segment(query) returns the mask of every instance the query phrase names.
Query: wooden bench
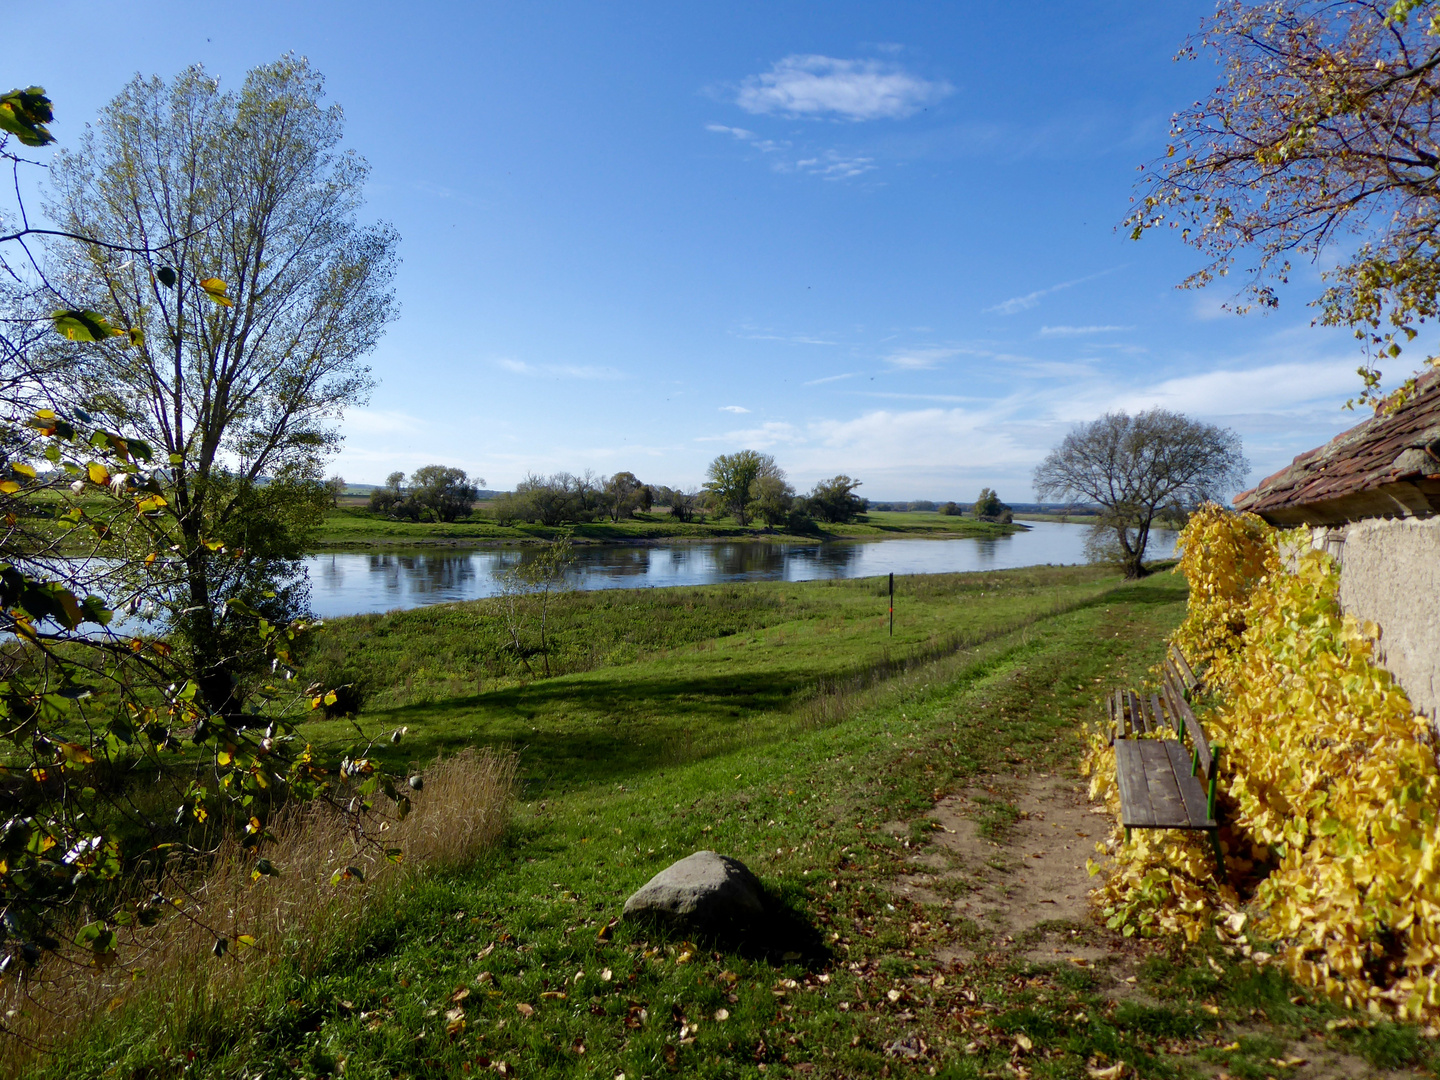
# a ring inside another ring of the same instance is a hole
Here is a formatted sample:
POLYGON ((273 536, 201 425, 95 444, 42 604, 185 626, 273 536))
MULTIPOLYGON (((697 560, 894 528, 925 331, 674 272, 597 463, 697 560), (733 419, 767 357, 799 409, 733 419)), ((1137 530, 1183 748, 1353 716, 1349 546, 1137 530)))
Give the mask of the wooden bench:
POLYGON ((1117 689, 1108 701, 1122 815, 1127 841, 1133 829, 1147 828, 1200 830, 1208 833, 1221 880, 1226 877, 1215 812, 1220 747, 1212 748, 1188 702, 1201 685, 1181 651, 1172 644, 1164 662, 1160 692, 1145 697, 1131 690, 1117 689), (1175 738, 1146 738, 1136 737, 1159 733, 1169 728, 1175 738), (1188 733, 1192 749, 1187 751, 1184 739, 1188 733))

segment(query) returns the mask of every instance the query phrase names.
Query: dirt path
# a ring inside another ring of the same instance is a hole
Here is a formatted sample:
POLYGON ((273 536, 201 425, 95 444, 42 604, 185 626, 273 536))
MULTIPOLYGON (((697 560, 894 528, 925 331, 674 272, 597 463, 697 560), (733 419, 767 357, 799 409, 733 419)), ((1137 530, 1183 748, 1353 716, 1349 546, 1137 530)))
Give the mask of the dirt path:
MULTIPOLYGON (((915 843, 909 872, 894 880, 895 898, 923 905, 938 933, 931 936, 931 957, 952 979, 965 980, 967 970, 1023 962, 1063 970, 1070 965, 1088 971, 1094 992, 1115 1003, 1160 1004, 1147 996, 1137 975, 1145 959, 1164 950, 1105 930, 1094 917, 1088 894, 1096 885, 1086 866, 1109 829, 1108 813, 1088 802, 1081 779, 1038 772, 1027 776, 987 778, 937 802, 927 817, 930 843, 915 843)), ((1351 1080, 1362 1077, 1401 1077, 1415 1074, 1377 1070, 1323 1038, 1281 1039, 1263 1019, 1248 1025, 1227 1024, 1202 1046, 1228 1051, 1244 1040, 1264 1039, 1272 1047, 1265 1074, 1303 1080, 1351 1080)), ((1229 1080, 1230 1074, 1213 1059, 1194 1056, 1201 1047, 1176 1043, 1173 1051, 1190 1074, 1229 1080)), ((1098 1061, 1089 1074, 1113 1080, 1136 1072, 1098 1061)), ((894 821, 885 828, 896 836, 913 836, 912 825, 894 821)))

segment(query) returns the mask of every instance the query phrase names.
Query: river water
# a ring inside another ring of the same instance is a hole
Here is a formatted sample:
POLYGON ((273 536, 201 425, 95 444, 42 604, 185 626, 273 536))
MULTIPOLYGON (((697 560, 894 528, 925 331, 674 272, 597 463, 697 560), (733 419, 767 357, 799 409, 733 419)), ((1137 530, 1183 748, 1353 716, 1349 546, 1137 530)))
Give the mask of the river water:
MULTIPOLYGON (((565 587, 580 590, 708 585, 727 582, 778 580, 789 581, 1007 569, 1033 565, 1083 563, 1087 525, 1031 521, 1027 530, 1003 537, 982 539, 901 539, 815 543, 719 542, 636 545, 599 545, 579 547, 565 587)), ((318 554, 305 559, 311 586, 311 607, 323 618, 469 600, 493 595, 500 589, 498 576, 536 553, 534 548, 432 549, 318 554)), ((1175 532, 1153 533, 1146 557, 1158 560, 1173 555, 1175 532)))

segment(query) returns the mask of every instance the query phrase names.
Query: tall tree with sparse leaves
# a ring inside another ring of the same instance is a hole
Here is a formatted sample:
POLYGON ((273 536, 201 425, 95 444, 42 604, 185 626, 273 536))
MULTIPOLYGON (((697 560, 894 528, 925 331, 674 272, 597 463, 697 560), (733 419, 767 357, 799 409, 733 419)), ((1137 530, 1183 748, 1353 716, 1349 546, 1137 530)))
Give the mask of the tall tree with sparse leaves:
POLYGON ((250 71, 238 91, 228 91, 198 65, 171 80, 136 77, 104 110, 75 147, 58 154, 51 168, 53 217, 73 236, 103 236, 126 251, 62 238, 56 246, 56 283, 83 308, 104 311, 125 334, 96 334, 81 324, 75 331, 82 403, 101 423, 143 439, 158 451, 161 467, 153 473, 183 562, 177 585, 156 596, 194 657, 205 699, 212 709, 237 710, 244 704, 232 658, 234 622, 218 600, 239 593, 258 609, 275 602, 277 571, 284 580, 329 501, 322 466, 338 444, 337 420, 343 408, 364 402, 371 384, 363 361, 396 311, 390 286, 396 266, 394 230, 358 221, 367 169, 363 159, 341 149, 342 111, 323 103, 323 79, 302 59, 289 56, 250 71))

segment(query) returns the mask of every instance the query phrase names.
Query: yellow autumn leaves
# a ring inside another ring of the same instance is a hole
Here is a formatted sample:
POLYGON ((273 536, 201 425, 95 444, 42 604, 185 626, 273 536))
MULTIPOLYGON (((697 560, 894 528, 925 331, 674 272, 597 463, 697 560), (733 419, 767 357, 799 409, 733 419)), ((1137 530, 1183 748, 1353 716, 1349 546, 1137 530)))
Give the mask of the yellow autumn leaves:
MULTIPOLYGON (((1440 1016, 1440 774, 1423 719, 1372 655, 1376 629, 1339 612, 1338 568, 1321 552, 1297 549, 1285 559, 1281 536, 1257 518, 1208 507, 1195 514, 1180 540, 1181 566, 1190 583, 1190 611, 1174 639, 1204 670, 1209 698, 1197 709, 1206 728, 1228 749, 1222 777, 1231 879, 1253 884, 1259 934, 1285 943, 1284 959, 1295 978, 1354 1005, 1415 1018, 1440 1016)), ((1144 832, 1130 846, 1116 844, 1116 871, 1098 895, 1112 924, 1129 932, 1180 931, 1195 939, 1216 911, 1241 899, 1214 881, 1199 843, 1179 832, 1144 832)), ((1095 795, 1108 795, 1113 782, 1113 754, 1094 737, 1087 755, 1095 795)))

